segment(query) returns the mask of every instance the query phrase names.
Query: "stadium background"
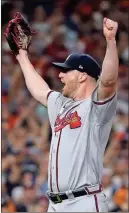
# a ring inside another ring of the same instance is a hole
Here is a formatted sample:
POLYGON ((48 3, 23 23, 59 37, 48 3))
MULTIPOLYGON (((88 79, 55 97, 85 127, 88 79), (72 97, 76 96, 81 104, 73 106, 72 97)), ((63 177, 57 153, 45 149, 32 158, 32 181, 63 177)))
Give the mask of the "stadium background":
POLYGON ((128 14, 129 2, 125 0, 118 1, 114 1, 72 0, 28 0, 26 1, 18 0, 16 1, 2 1, 2 96, 2 188, 2 212, 46 212, 48 203, 45 193, 47 186, 47 171, 48 159, 51 135, 51 130, 49 124, 47 110, 41 105, 34 100, 26 88, 23 76, 19 66, 10 51, 4 37, 4 31, 7 23, 17 11, 21 11, 29 22, 31 27, 36 31, 30 50, 30 58, 32 63, 37 71, 48 83, 51 88, 60 91, 62 86, 58 78, 57 70, 51 66, 51 61, 62 61, 71 53, 76 52, 92 54, 101 65, 103 60, 105 52, 106 44, 102 31, 102 21, 105 16, 119 22, 119 29, 116 37, 120 64, 119 70, 118 89, 118 97, 117 112, 113 122, 113 126, 105 154, 103 176, 102 184, 109 203, 109 212, 124 211, 128 211, 128 136, 129 129, 128 126, 128 55, 129 51, 128 40, 128 14))

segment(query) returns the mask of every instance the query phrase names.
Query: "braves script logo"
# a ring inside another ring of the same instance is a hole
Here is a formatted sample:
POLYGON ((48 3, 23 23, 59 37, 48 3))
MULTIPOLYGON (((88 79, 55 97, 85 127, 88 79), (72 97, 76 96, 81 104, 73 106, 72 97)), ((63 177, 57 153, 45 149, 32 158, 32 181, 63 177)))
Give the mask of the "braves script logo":
POLYGON ((64 117, 62 118, 61 119, 59 114, 57 117, 55 123, 55 132, 57 132, 62 129, 67 125, 71 126, 70 127, 70 129, 72 129, 80 127, 82 123, 81 123, 80 119, 81 121, 81 117, 79 117, 77 111, 73 112, 75 113, 70 113, 64 117))

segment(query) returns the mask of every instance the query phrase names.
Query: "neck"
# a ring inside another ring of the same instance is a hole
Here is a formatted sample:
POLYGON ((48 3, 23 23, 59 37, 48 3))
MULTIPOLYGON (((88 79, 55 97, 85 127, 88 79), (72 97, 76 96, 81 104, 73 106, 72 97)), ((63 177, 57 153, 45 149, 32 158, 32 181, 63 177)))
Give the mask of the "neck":
POLYGON ((83 100, 89 97, 90 96, 97 85, 96 83, 90 84, 92 83, 89 84, 85 85, 87 84, 79 85, 77 89, 77 91, 76 89, 74 96, 73 94, 73 99, 76 101, 83 100))

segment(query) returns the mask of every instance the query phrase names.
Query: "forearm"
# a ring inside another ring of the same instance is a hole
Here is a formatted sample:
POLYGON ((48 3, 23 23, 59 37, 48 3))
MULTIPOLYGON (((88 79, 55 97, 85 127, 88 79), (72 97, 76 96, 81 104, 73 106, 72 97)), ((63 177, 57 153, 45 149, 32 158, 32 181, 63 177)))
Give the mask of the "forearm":
POLYGON ((43 100, 43 104, 46 105, 45 101, 47 92, 48 91, 50 90, 47 84, 42 78, 35 70, 33 66, 29 60, 28 56, 26 51, 20 50, 19 52, 19 56, 18 54, 17 59, 21 67, 23 74, 24 75, 26 84, 28 89, 32 95, 35 99, 41 102, 41 98, 43 100))
POLYGON ((18 93, 20 88, 21 88, 22 80, 22 76, 23 78, 20 67, 18 66, 17 65, 14 69, 14 72, 10 83, 9 96, 9 102, 12 101, 13 98, 17 96, 18 93))
POLYGON ((107 40, 107 47, 105 56, 102 66, 102 70, 100 78, 103 84, 108 86, 109 85, 114 84, 116 81, 118 76, 119 62, 117 48, 115 39, 110 39, 112 40, 107 40))

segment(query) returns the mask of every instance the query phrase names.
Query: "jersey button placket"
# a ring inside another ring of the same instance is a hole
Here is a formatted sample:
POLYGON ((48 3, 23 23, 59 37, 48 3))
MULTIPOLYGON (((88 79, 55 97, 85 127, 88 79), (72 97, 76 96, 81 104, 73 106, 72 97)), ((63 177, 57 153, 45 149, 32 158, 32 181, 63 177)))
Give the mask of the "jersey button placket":
POLYGON ((53 181, 52 182, 53 190, 56 191, 57 191, 56 182, 56 152, 57 140, 58 140, 57 137, 53 146, 52 153, 52 160, 53 158, 52 163, 52 168, 51 166, 52 171, 53 181))

